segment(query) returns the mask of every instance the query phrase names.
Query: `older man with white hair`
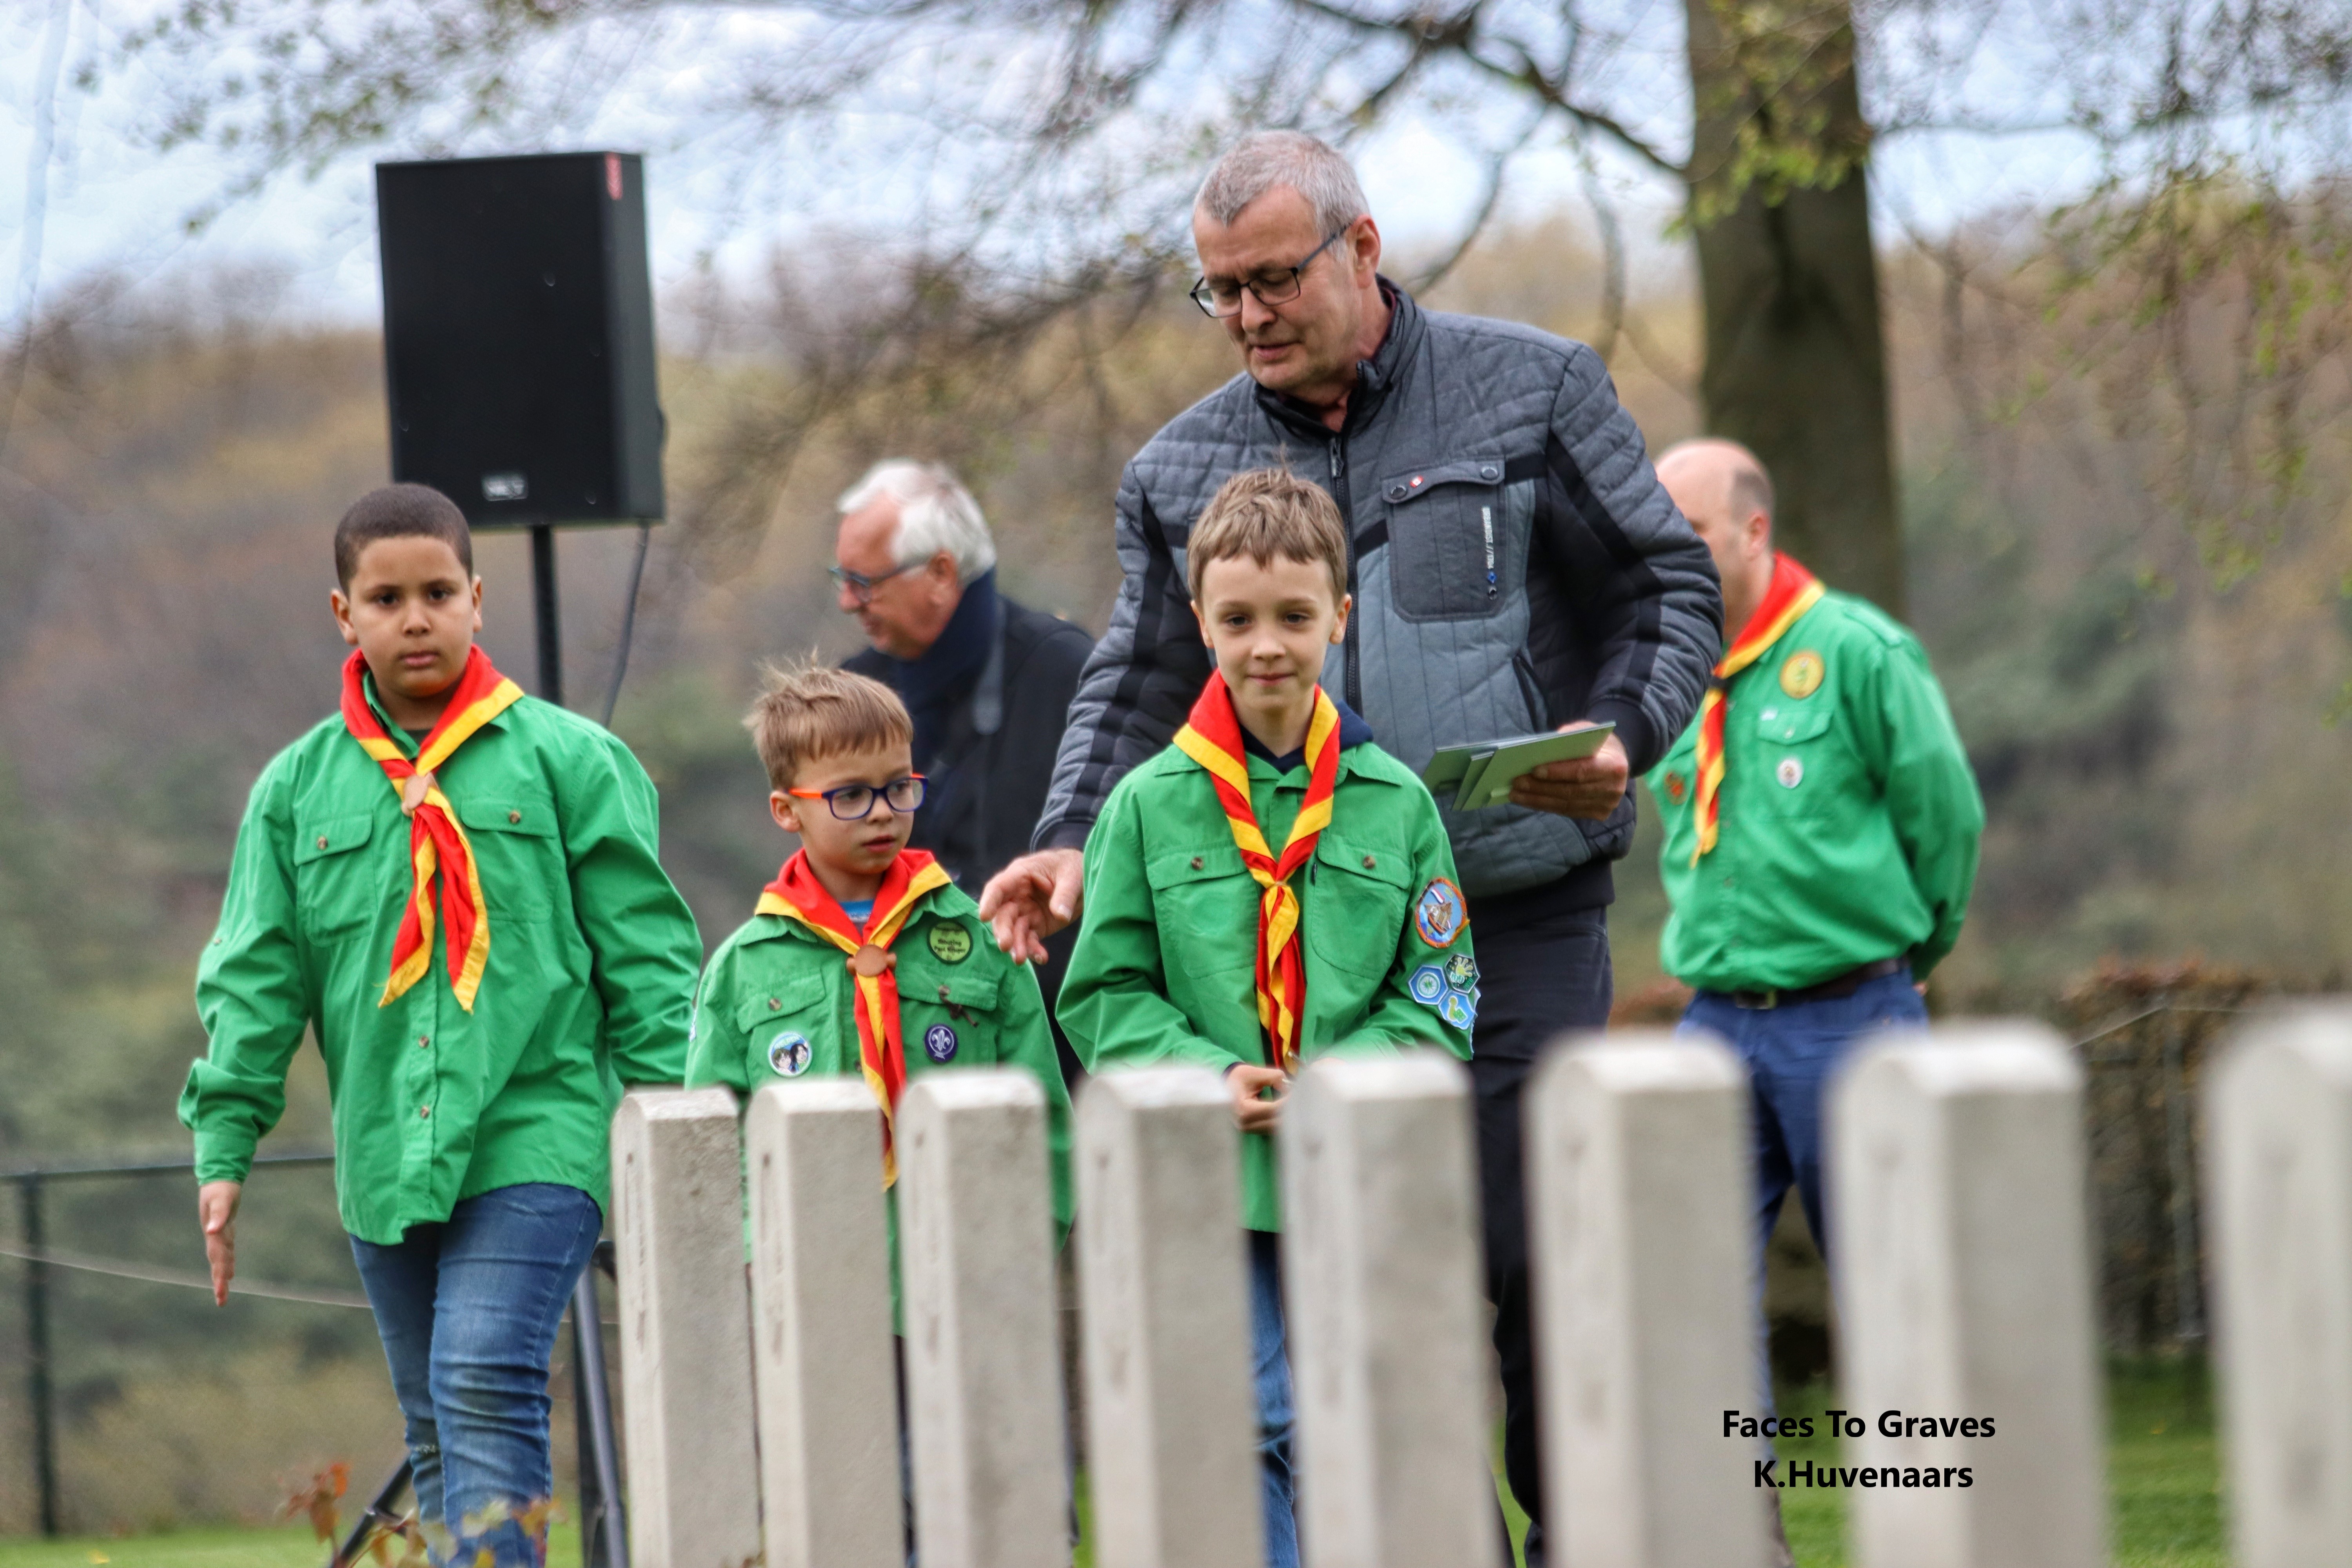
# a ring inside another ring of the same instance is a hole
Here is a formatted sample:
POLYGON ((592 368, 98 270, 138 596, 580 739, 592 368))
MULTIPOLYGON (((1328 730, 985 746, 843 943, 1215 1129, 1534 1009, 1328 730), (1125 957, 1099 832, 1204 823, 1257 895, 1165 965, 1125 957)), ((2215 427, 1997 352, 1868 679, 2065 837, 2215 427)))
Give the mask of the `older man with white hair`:
MULTIPOLYGON (((846 661, 846 668, 893 687, 914 720, 913 763, 929 786, 910 842, 933 853, 958 884, 975 894, 1000 868, 1024 850, 1044 805, 1070 702, 1094 639, 1081 626, 1019 604, 996 591, 996 549, 984 516, 970 491, 945 467, 897 458, 878 463, 840 498, 835 577, 839 608, 856 617, 871 647, 846 661)), ((1050 1011, 1062 966, 1050 963, 1038 972, 1050 1011)), ((1067 935, 1055 943, 1055 957, 1066 957, 1067 935)), ((1066 1072, 1076 1066, 1064 1047, 1066 1072)))

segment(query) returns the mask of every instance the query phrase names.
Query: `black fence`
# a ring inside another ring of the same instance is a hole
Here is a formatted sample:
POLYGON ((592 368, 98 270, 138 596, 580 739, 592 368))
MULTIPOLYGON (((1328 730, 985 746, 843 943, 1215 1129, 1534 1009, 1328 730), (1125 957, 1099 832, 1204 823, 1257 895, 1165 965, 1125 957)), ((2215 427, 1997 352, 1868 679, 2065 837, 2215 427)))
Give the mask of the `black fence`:
MULTIPOLYGON (((341 1511, 348 1526, 402 1462, 401 1424, 377 1337, 336 1210, 331 1154, 289 1152, 257 1159, 238 1215, 237 1279, 225 1308, 212 1302, 187 1160, 58 1162, 0 1171, 0 1279, 14 1285, 0 1300, 0 1535, 131 1533, 200 1523, 267 1522, 334 1464, 345 1466, 351 1483, 341 1511)), ((582 1419, 606 1398, 603 1369, 616 1364, 608 1284, 592 1268, 574 1309, 593 1310, 604 1355, 583 1358, 575 1332, 561 1336, 552 1384, 558 1493, 566 1517, 583 1525, 590 1565, 625 1563, 625 1547, 596 1477, 619 1474, 614 1425, 582 1419)))

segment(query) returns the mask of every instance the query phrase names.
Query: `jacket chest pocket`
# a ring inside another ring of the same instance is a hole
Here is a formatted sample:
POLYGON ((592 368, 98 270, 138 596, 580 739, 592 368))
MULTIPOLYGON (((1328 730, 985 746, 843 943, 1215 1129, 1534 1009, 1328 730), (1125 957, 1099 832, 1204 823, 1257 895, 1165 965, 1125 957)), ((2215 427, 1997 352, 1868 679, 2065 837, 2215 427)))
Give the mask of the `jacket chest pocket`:
POLYGON ((1524 574, 1534 481, 1506 482, 1506 464, 1501 458, 1441 463, 1391 476, 1379 483, 1388 511, 1391 590, 1398 614, 1410 622, 1485 619, 1498 615, 1516 595, 1524 574))
POLYGON ((803 973, 764 987, 745 997, 738 1005, 734 1021, 746 1044, 752 1082, 764 1071, 774 1077, 795 1078, 813 1071, 822 1074, 856 1070, 857 1050, 854 1024, 850 1024, 845 1054, 841 1040, 843 1030, 827 1007, 827 989, 821 975, 803 973))
POLYGON ((1395 963, 1412 895, 1410 862, 1402 848, 1338 837, 1328 830, 1319 838, 1309 873, 1313 880, 1305 900, 1309 947, 1318 959, 1335 967, 1376 982, 1385 976, 1395 963))
POLYGON ((475 857, 486 903, 494 923, 500 916, 534 921, 549 920, 554 910, 553 889, 567 878, 557 837, 552 801, 547 797, 518 795, 509 798, 468 798, 456 803, 457 817, 464 828, 475 857))
POLYGON ((1156 920, 1161 932, 1161 957, 1171 984, 1181 980, 1176 964, 1185 973, 1204 974, 1255 967, 1260 890, 1230 841, 1196 852, 1177 848, 1150 857, 1145 864, 1156 920), (1180 958, 1171 960, 1167 933, 1175 933, 1182 947, 1180 958))
POLYGON ((382 866, 382 858, 361 853, 373 837, 373 817, 368 814, 350 814, 299 820, 297 826, 292 858, 299 919, 305 932, 315 937, 334 935, 359 927, 381 907, 397 906, 407 891, 405 882, 382 866))

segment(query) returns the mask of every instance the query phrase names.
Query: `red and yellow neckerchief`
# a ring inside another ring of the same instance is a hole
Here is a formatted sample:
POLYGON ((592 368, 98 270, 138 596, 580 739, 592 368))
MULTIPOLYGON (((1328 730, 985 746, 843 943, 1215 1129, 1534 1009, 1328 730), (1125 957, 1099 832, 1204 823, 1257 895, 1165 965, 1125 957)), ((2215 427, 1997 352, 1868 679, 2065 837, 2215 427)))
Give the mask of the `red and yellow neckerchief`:
POLYGON ((341 711, 349 732, 384 772, 410 822, 412 885, 393 949, 390 976, 378 1005, 389 1005, 428 972, 436 912, 433 888, 438 873, 438 917, 446 929, 447 971, 459 1005, 470 1013, 486 967, 490 938, 488 916, 477 865, 467 839, 435 777, 436 771, 478 730, 524 695, 520 688, 497 672, 488 656, 475 646, 443 711, 412 762, 386 733, 364 695, 364 657, 355 649, 344 664, 341 711))
POLYGON ((847 954, 857 994, 856 1015, 863 1074, 882 1111, 884 1121, 883 1185, 896 1183, 893 1125, 896 1105, 905 1088, 906 1073, 895 956, 887 951, 922 895, 950 883, 949 876, 928 851, 902 850, 886 872, 864 931, 860 931, 818 879, 802 849, 786 861, 776 880, 764 889, 755 912, 796 920, 847 954))
POLYGON ((1272 854, 1254 815, 1241 729, 1223 675, 1213 673, 1172 743, 1209 773, 1242 858, 1261 889, 1255 968, 1257 1009, 1272 1064, 1294 1074, 1297 1069, 1305 994, 1304 959, 1296 935, 1301 906, 1288 881, 1312 854, 1319 836, 1331 820, 1339 751, 1338 707, 1318 685, 1305 745, 1310 780, 1279 858, 1272 854))
POLYGON ((1696 760, 1695 824, 1698 834, 1692 864, 1716 847, 1718 838, 1719 793, 1725 772, 1724 724, 1728 680, 1760 657, 1823 596, 1823 585, 1804 567, 1786 552, 1776 552, 1773 574, 1768 591, 1714 670, 1700 710, 1696 760))

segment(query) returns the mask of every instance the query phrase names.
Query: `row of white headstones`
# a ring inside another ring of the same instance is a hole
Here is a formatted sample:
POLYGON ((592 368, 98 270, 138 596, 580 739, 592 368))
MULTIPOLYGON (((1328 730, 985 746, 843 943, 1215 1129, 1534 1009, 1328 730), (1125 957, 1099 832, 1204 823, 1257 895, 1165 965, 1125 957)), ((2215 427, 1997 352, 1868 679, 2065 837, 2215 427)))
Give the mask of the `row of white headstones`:
MULTIPOLYGON (((2100 1381, 2092 1318, 2080 1070, 2061 1042, 2036 1025, 1957 1025, 1873 1044, 1838 1080, 1828 1110, 1843 1400, 1863 1427, 1843 1445, 1853 1562, 1869 1568, 2090 1568, 2105 1561, 2100 1381)), ((725 1089, 633 1091, 614 1131, 630 1532, 635 1568, 885 1568, 904 1562, 898 1388, 876 1110, 862 1080, 772 1083, 740 1110, 725 1089)), ((1744 1073, 1718 1045, 1653 1033, 1565 1041, 1528 1085, 1528 1189, 1553 1561, 1585 1568, 1750 1568, 1769 1560, 1761 1444, 1726 1417, 1761 1415, 1744 1073)), ((1451 1058, 1321 1058, 1292 1091, 1280 1140, 1303 1552, 1309 1568, 1479 1568, 1503 1560, 1489 1441, 1469 1077, 1451 1058)), ((1097 1076, 1079 1097, 1074 1157, 1088 1499, 1101 1568, 1252 1568, 1265 1561, 1234 1128, 1222 1082, 1209 1069, 1165 1068, 1097 1076)), ((919 1078, 898 1114, 906 1405, 922 1568, 1047 1568, 1069 1563, 1070 1497, 1044 1103, 1034 1079, 979 1068, 919 1078)), ((2253 1026, 2210 1076, 2206 1180, 2236 1561, 2241 1568, 2305 1568, 2352 1560, 2352 1009, 2310 1008, 2253 1026)))

